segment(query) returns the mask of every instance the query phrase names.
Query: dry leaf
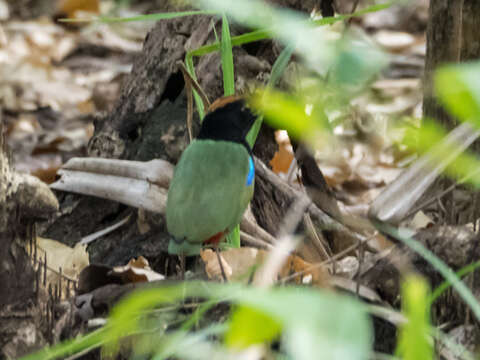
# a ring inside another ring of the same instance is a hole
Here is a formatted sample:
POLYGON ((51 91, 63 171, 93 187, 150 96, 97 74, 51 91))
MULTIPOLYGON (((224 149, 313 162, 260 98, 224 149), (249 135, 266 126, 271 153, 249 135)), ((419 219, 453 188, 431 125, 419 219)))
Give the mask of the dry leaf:
POLYGON ((409 221, 408 227, 412 229, 416 230, 429 227, 429 226, 434 224, 433 220, 426 215, 423 211, 418 211, 410 222, 409 221))
POLYGON ((164 276, 152 270, 149 266, 148 260, 143 257, 144 256, 140 256, 136 259, 131 259, 127 265, 114 267, 112 271, 112 275, 121 278, 123 283, 128 283, 147 282, 159 280, 163 280, 166 278, 164 276))
POLYGON ((335 274, 338 276, 345 277, 343 278, 353 279, 356 274, 357 274, 359 267, 359 261, 357 257, 355 256, 347 256, 335 262, 335 274))
MULTIPOLYGON (((205 264, 205 270, 209 279, 222 280, 223 278, 222 271, 219 263, 218 258, 216 253, 210 249, 206 249, 201 251, 200 255, 205 264)), ((223 269, 227 280, 231 280, 233 273, 233 271, 229 264, 225 260, 223 254, 231 250, 220 252, 220 260, 222 263, 223 269)))
MULTIPOLYGON (((261 266, 268 253, 267 251, 248 247, 241 247, 220 252, 220 257, 228 280, 246 283, 250 281, 254 272, 257 267, 261 266)), ((291 255, 288 258, 279 275, 280 279, 288 277, 297 273, 302 273, 292 278, 297 283, 307 283, 317 286, 328 287, 328 276, 324 267, 313 266, 296 255, 291 255)), ((211 249, 201 250, 201 258, 205 263, 205 267, 207 274, 210 279, 222 279, 221 271, 216 254, 211 249)))
POLYGON ((291 164, 294 158, 292 146, 289 139, 287 134, 285 130, 280 130, 275 133, 276 140, 279 146, 279 150, 275 154, 273 158, 270 162, 273 171, 278 174, 281 173, 287 174, 291 164))
MULTIPOLYGON (((89 265, 89 256, 86 250, 86 245, 77 244, 74 248, 68 246, 55 240, 45 238, 37 237, 36 241, 39 253, 38 256, 42 262, 46 254, 47 262, 47 289, 49 284, 53 286, 59 283, 60 279, 59 274, 60 272, 69 279, 74 280, 78 280, 80 272, 89 265)), ((67 283, 62 277, 62 289, 61 293, 68 296, 66 289, 67 283)))
POLYGON ((280 278, 292 277, 296 284, 309 284, 320 287, 328 287, 329 281, 329 276, 327 271, 324 267, 318 266, 313 266, 313 264, 307 262, 295 255, 288 256, 288 258, 280 273, 280 278))
POLYGON ((58 241, 45 238, 37 237, 37 246, 47 254, 47 263, 48 267, 56 271, 60 271, 60 267, 62 269, 62 273, 72 279, 78 279, 79 274, 89 263, 89 256, 86 250, 86 246, 79 244, 72 248, 58 241))
POLYGON ((76 18, 77 13, 84 12, 99 14, 100 9, 99 4, 99 0, 58 0, 57 7, 59 13, 65 14, 69 18, 76 18))

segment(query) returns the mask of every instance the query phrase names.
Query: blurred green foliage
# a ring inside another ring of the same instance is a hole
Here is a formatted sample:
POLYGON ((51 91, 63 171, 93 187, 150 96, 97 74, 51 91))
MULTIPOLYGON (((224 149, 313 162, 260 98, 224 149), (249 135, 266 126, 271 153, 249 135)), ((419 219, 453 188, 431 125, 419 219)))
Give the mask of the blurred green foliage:
POLYGON ((425 280, 419 277, 411 275, 405 279, 402 285, 402 311, 407 318, 407 322, 401 325, 396 354, 404 360, 414 360, 421 359, 426 360, 433 359, 433 339, 429 337, 430 321, 430 304, 428 300, 428 286, 425 280))

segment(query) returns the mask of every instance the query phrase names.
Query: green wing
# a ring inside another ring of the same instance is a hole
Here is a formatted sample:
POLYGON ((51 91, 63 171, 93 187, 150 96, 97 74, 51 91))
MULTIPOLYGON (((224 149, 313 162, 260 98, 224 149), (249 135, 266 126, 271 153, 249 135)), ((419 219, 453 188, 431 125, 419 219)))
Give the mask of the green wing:
POLYGON ((243 214, 253 194, 253 185, 247 186, 246 181, 249 170, 249 154, 243 145, 226 141, 194 140, 184 152, 176 168, 168 193, 166 217, 168 231, 176 239, 171 241, 170 252, 198 253, 201 243, 220 232, 229 231, 240 222, 243 214))

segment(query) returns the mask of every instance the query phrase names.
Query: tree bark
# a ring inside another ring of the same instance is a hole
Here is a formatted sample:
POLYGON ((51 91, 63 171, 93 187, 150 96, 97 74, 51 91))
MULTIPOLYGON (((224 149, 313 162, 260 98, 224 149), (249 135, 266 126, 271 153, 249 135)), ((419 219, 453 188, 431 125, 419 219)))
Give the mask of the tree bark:
MULTIPOLYGON (((28 245, 34 242, 32 229, 36 220, 47 217, 58 210, 58 202, 47 186, 39 180, 29 175, 19 174, 11 170, 8 157, 3 146, 3 135, 0 136, 0 282, 0 358, 18 358, 45 345, 43 333, 45 329, 42 313, 38 304, 38 297, 39 283, 37 275, 32 265, 31 255, 27 251, 28 245)), ((0 125, 0 135, 3 130, 0 125)))
POLYGON ((454 1, 444 0, 431 0, 429 11, 429 20, 427 28, 427 49, 424 79, 424 96, 423 111, 425 117, 434 118, 448 128, 451 129, 455 126, 456 122, 443 108, 438 102, 433 91, 433 76, 436 69, 443 64, 460 61, 462 38, 462 16, 463 0, 454 1))
MULTIPOLYGON (((424 98, 423 109, 424 117, 436 119, 447 130, 453 129, 458 123, 457 119, 447 113, 437 100, 434 91, 433 75, 436 69, 440 66, 447 63, 457 63, 480 59, 480 38, 479 34, 480 24, 480 2, 473 0, 458 0, 454 1, 442 0, 431 0, 429 12, 430 17, 427 29, 427 49, 424 80, 424 98)), ((456 194, 452 192, 443 198, 445 211, 441 218, 449 224, 470 222, 473 215, 474 219, 480 209, 476 209, 480 201, 472 201, 468 208, 460 212, 458 203, 454 198, 456 194)), ((427 196, 435 196, 433 194, 448 187, 454 182, 450 179, 444 178, 436 182, 427 196)), ((466 189, 468 199, 475 199, 479 196, 471 189, 466 189)), ((471 149, 478 153, 480 149, 480 141, 472 145, 471 149)), ((442 212, 441 207, 434 210, 442 212)))
POLYGON ((435 119, 451 130, 458 123, 450 116, 443 109, 436 100, 433 88, 433 74, 436 69, 443 64, 470 61, 480 59, 480 38, 479 34, 480 24, 480 3, 475 0, 458 0, 454 1, 442 0, 431 0, 429 12, 430 17, 427 29, 427 51, 425 68, 424 89, 424 115, 435 119))

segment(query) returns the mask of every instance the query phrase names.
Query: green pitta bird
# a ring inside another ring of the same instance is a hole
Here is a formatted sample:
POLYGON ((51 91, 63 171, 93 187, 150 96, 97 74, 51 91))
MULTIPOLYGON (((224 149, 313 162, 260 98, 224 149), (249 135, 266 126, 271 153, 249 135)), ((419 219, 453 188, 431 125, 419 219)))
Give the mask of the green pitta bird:
POLYGON ((255 172, 251 149, 246 140, 246 136, 255 121, 256 117, 247 107, 244 100, 238 97, 228 97, 220 99, 213 103, 204 119, 198 136, 184 151, 177 165, 169 188, 166 211, 167 230, 171 236, 168 249, 168 253, 188 256, 197 255, 204 244, 218 245, 240 221, 253 195, 255 172))

